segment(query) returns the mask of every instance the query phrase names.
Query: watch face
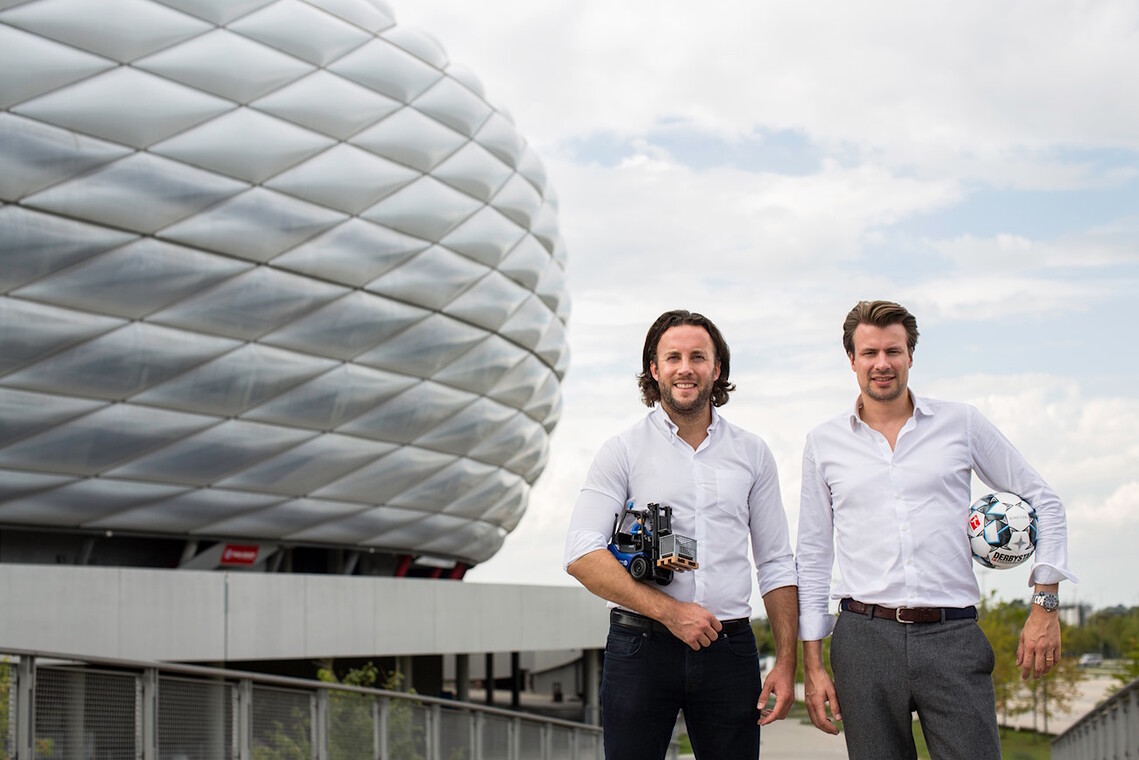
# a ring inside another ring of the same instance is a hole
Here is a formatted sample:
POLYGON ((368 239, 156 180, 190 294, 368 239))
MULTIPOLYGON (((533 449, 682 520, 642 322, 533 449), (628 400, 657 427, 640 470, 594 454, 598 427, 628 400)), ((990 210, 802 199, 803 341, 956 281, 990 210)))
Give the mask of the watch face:
POLYGON ((1058 609, 1059 604, 1058 595, 1045 593, 1034 595, 1033 602, 1042 606, 1045 610, 1050 612, 1058 609))

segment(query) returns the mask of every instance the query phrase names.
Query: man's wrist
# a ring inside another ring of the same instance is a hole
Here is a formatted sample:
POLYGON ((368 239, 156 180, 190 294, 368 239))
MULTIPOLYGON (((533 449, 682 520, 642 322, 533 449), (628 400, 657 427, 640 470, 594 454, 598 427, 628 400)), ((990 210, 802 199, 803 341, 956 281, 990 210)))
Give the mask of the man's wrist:
POLYGON ((825 673, 825 668, 822 653, 822 644, 821 640, 803 641, 803 661, 804 671, 808 673, 821 671, 825 673))
POLYGON ((1039 607, 1044 611, 1050 613, 1056 613, 1059 608, 1059 596, 1054 592, 1050 592, 1036 591, 1031 598, 1031 602, 1034 607, 1039 607))

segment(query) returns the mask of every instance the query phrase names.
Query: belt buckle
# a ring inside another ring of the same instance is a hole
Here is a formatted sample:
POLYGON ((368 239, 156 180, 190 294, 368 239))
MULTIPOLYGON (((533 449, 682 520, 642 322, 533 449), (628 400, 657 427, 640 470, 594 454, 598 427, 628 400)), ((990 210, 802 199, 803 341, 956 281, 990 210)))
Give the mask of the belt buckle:
POLYGON ((906 620, 902 619, 901 615, 902 611, 910 608, 899 607, 895 609, 895 618, 896 622, 903 624, 913 624, 917 621, 911 620, 906 620))

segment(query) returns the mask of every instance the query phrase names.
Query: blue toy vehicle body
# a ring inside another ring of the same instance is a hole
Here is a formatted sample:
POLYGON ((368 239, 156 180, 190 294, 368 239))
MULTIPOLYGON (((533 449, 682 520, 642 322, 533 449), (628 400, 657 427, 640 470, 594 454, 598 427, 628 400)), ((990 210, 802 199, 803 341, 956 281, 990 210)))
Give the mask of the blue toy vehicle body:
POLYGON ((607 548, 636 581, 651 580, 660 585, 667 585, 672 581, 674 572, 696 569, 696 540, 673 534, 671 530, 672 507, 653 503, 648 504, 646 510, 633 509, 633 502, 629 502, 616 519, 612 536, 607 548))

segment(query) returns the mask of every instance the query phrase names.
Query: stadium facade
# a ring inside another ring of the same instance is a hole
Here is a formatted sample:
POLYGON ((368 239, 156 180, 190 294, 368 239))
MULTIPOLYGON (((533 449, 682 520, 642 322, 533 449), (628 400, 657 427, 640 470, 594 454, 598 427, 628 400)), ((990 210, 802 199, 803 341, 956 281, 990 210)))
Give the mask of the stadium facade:
MULTIPOLYGON (((412 607, 432 594, 362 584, 364 576, 451 578, 494 555, 524 513, 561 410, 560 382, 568 366, 566 252, 558 230, 557 201, 538 156, 471 71, 452 62, 431 36, 397 25, 391 8, 379 0, 0 0, 0 600, 7 609, 0 644, 30 648, 54 622, 53 649, 80 654, 134 656, 142 643, 128 628, 146 618, 145 655, 156 658, 226 660, 236 639, 258 630, 240 659, 422 654, 437 639, 387 635, 403 616, 421 627, 436 619, 412 607), (232 584, 207 577, 259 572, 278 579, 235 610, 232 584), (286 632, 347 630, 336 645, 286 632), (121 569, 97 576, 44 564, 121 569), (319 594, 306 592, 313 573, 329 577, 319 594)), ((481 590, 477 606, 451 603, 440 624, 479 633, 445 639, 447 653, 585 646, 602 630, 564 599, 562 633, 521 641, 506 613, 526 594, 481 590)))
POLYGON ((66 0, 32 0, 0 9, 0 288, 0 525, 36 532, 4 535, 3 560, 185 566, 219 541, 230 544, 198 564, 297 563, 299 569, 388 574, 407 571, 407 559, 421 557, 454 574, 493 555, 524 512, 560 410, 559 382, 567 368, 565 250, 558 232, 556 202, 540 160, 503 111, 488 102, 479 81, 425 34, 399 26, 384 3, 337 0, 118 0, 109 4, 66 0))

